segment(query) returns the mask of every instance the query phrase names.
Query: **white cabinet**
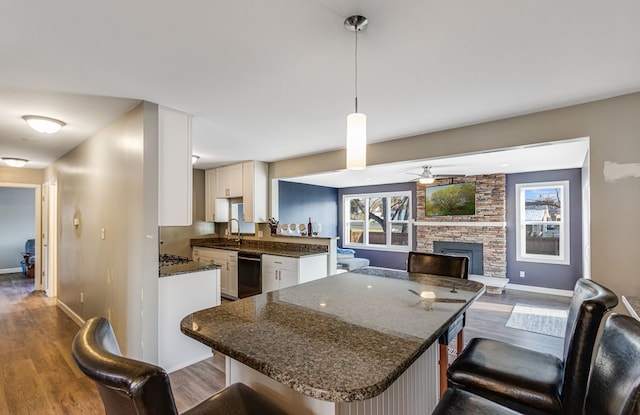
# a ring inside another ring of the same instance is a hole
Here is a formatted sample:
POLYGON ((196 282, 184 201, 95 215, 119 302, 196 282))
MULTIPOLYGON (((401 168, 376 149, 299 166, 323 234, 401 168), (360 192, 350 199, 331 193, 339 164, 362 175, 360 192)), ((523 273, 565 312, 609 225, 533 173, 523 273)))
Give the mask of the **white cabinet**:
POLYGON ((182 334, 180 330, 180 323, 183 318, 191 313, 202 309, 220 305, 219 276, 219 270, 216 269, 163 277, 158 280, 158 364, 170 372, 183 368, 211 356, 210 348, 182 334))
POLYGON ((226 198, 243 197, 243 167, 242 163, 232 165, 223 167, 221 167, 216 169, 216 179, 217 183, 216 194, 216 198, 226 198))
POLYGON ((228 222, 229 218, 229 201, 225 198, 216 198, 217 181, 216 178, 217 174, 216 169, 205 170, 205 221, 212 222, 228 222))
POLYGON ((243 222, 264 223, 268 221, 267 215, 268 209, 268 199, 267 195, 268 187, 268 167, 267 163, 258 161, 249 161, 243 163, 243 222))
POLYGON ((215 264, 220 266, 220 290, 221 294, 227 297, 238 298, 238 279, 237 252, 226 250, 210 248, 202 248, 198 247, 192 249, 192 256, 195 261, 215 264))
POLYGON ((207 170, 205 176, 205 216, 207 221, 220 222, 229 222, 229 198, 243 197, 243 221, 249 223, 264 223, 268 221, 268 164, 260 161, 249 161, 215 169, 207 170))
POLYGON ((264 254, 262 257, 262 281, 263 285, 262 289, 263 293, 272 291, 325 277, 327 276, 327 255, 317 255, 305 256, 298 258, 277 256, 264 254))
POLYGON ((193 187, 192 183, 191 142, 191 115, 159 106, 158 111, 158 220, 159 226, 188 226, 192 224, 192 195, 193 187))

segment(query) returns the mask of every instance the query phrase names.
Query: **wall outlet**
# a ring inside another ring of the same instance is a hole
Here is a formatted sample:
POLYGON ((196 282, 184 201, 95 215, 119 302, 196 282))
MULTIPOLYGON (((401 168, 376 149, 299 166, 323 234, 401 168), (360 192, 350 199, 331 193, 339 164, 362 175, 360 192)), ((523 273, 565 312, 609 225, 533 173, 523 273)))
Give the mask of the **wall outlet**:
POLYGON ((101 239, 104 240, 105 240, 105 229, 103 228, 101 228, 101 239))
POLYGON ((261 230, 259 231, 258 232, 258 237, 261 238, 264 236, 263 231, 261 230))
POLYGON ((80 303, 83 304, 84 302, 84 294, 82 291, 80 294, 80 303))
POLYGON ((520 271, 519 275, 521 278, 525 278, 525 271, 520 271))

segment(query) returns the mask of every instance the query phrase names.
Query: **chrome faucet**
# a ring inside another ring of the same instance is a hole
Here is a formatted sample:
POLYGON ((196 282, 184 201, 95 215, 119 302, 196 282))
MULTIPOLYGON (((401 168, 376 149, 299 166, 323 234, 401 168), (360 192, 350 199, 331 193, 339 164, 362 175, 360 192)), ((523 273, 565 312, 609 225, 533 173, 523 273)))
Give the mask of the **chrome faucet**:
POLYGON ((231 225, 234 220, 237 224, 238 231, 237 232, 237 239, 235 239, 235 240, 239 246, 241 243, 240 224, 237 218, 231 218, 228 223, 228 229, 229 235, 232 235, 233 234, 231 225))

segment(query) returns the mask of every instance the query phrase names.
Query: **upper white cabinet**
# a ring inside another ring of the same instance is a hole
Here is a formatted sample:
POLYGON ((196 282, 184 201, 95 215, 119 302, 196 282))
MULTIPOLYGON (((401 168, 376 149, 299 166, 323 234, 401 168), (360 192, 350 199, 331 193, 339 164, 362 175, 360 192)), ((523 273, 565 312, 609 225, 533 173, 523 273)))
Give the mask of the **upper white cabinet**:
POLYGON ((229 214, 229 198, 243 197, 243 222, 263 223, 268 221, 268 164, 260 161, 248 161, 243 163, 207 170, 205 174, 205 213, 207 221, 220 222, 226 222, 230 219, 229 214))
POLYGON ((243 164, 235 164, 229 166, 221 167, 216 169, 216 180, 217 182, 216 197, 221 198, 228 198, 243 197, 243 164))
POLYGON ((158 133, 158 195, 159 199, 158 208, 158 222, 160 226, 188 226, 192 224, 192 190, 193 192, 191 154, 192 150, 191 141, 191 115, 182 112, 159 106, 158 111, 159 128, 158 133))
POLYGON ((205 221, 214 222, 227 222, 229 219, 229 203, 228 199, 214 197, 217 193, 217 180, 216 176, 217 174, 216 169, 210 169, 205 172, 205 221))
POLYGON ((268 221, 267 214, 268 208, 267 203, 268 171, 268 167, 267 163, 258 161, 248 161, 243 164, 243 222, 263 223, 268 221))

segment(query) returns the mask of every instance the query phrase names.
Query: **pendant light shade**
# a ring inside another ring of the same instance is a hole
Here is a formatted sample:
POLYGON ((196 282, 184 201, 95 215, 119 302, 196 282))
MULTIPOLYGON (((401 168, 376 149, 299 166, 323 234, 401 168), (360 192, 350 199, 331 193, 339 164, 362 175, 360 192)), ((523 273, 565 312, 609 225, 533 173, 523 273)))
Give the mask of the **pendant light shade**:
POLYGON ((367 17, 355 15, 347 18, 344 23, 344 26, 347 30, 355 32, 355 112, 347 115, 347 138, 346 161, 346 168, 349 170, 360 170, 366 168, 366 147, 367 143, 366 124, 366 114, 358 112, 358 32, 364 29, 368 23, 367 17))
POLYGON ((346 168, 350 170, 360 170, 366 168, 366 115, 362 113, 352 113, 347 116, 347 157, 346 168))

